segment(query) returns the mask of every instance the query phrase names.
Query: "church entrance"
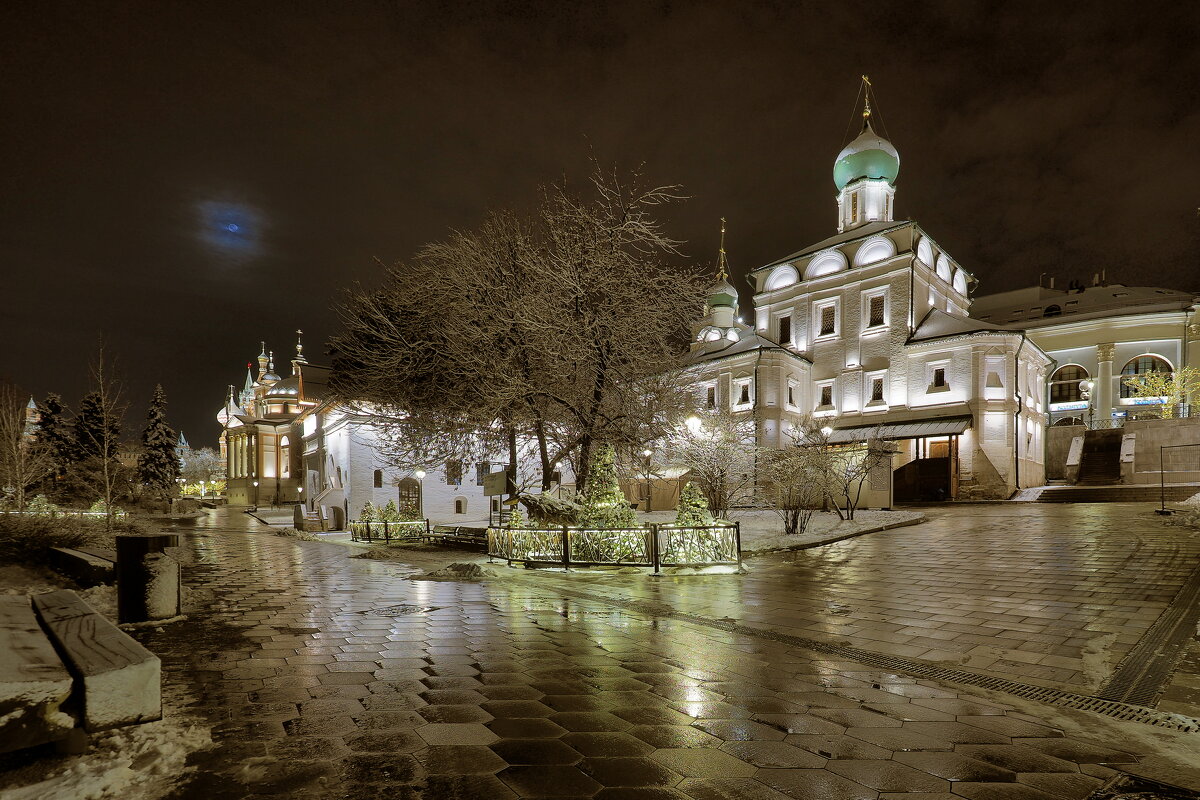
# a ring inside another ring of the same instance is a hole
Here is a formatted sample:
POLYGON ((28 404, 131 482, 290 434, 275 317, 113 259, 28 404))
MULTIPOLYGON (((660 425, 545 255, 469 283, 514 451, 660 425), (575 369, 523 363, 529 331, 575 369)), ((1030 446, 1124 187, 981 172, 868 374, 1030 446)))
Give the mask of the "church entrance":
POLYGON ((910 460, 893 471, 893 483, 896 502, 927 501, 937 501, 953 499, 957 495, 958 471, 958 436, 939 436, 908 440, 905 444, 909 450, 910 460))

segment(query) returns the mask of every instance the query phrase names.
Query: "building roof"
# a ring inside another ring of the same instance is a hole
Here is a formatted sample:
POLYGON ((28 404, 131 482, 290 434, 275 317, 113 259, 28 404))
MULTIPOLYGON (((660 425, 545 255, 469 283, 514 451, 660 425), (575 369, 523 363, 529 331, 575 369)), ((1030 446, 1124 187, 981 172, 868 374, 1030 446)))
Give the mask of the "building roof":
POLYGON ((1031 287, 974 298, 970 315, 979 320, 998 325, 1021 328, 1034 328, 1057 324, 1067 321, 1131 315, 1159 311, 1176 311, 1186 309, 1198 301, 1196 293, 1155 287, 1134 287, 1117 284, 1072 289, 1054 289, 1043 287, 1031 287))
POLYGON ((935 308, 929 311, 909 338, 909 343, 915 343, 953 336, 996 332, 1007 333, 1020 332, 1019 327, 1015 330, 968 317, 955 316, 935 308))
POLYGON ((802 361, 808 361, 803 356, 759 334, 751 327, 742 323, 736 323, 735 328, 739 333, 739 339, 732 342, 724 338, 712 341, 701 342, 699 346, 688 354, 687 360, 693 364, 708 362, 748 352, 774 350, 782 352, 802 361))
POLYGON ((918 420, 878 425, 864 425, 835 429, 829 436, 829 442, 837 444, 866 441, 870 439, 895 440, 934 436, 959 435, 971 427, 973 419, 971 415, 957 415, 955 416, 933 417, 918 420))
POLYGON ((801 250, 757 268, 753 272, 774 267, 803 257, 813 253, 857 240, 861 238, 867 238, 885 232, 901 229, 916 224, 910 220, 902 221, 880 221, 868 223, 843 232, 828 238, 801 250))

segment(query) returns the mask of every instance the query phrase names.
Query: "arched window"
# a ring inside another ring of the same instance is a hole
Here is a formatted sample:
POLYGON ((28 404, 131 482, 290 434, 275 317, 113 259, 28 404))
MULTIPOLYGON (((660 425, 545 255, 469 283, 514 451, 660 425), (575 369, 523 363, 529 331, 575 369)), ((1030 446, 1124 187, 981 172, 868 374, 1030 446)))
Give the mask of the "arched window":
POLYGON ((1120 391, 1121 398, 1130 398, 1134 396, 1134 391, 1126 383, 1126 378, 1151 373, 1162 373, 1169 374, 1173 372, 1171 365, 1163 358, 1148 354, 1139 356, 1129 361, 1121 371, 1122 377, 1120 391))
POLYGON ((285 435, 280 438, 280 452, 281 476, 285 478, 290 477, 290 441, 289 436, 285 435))
POLYGON ((467 506, 467 498, 455 498, 455 514, 466 514, 467 506))
POLYGON ((1088 372, 1082 367, 1077 365, 1067 365, 1060 368, 1052 375, 1050 385, 1050 402, 1054 403, 1065 402, 1076 402, 1082 400, 1079 382, 1089 378, 1088 372))
POLYGON ((1055 422, 1053 426, 1069 426, 1082 425, 1084 421, 1079 417, 1064 417, 1055 422))
POLYGON ((374 488, 383 488, 383 471, 379 469, 375 469, 373 475, 373 484, 374 488))

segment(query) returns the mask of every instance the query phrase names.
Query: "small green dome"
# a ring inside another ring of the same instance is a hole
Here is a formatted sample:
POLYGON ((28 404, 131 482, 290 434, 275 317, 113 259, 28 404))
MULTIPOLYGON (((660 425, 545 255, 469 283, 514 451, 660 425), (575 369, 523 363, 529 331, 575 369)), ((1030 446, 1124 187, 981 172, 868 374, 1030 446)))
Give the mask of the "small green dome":
POLYGON ((736 290, 728 281, 720 280, 708 289, 708 305, 712 308, 724 306, 736 309, 738 304, 738 295, 736 290))
POLYGON ((876 134, 868 124, 860 135, 840 152, 835 162, 833 173, 835 184, 839 191, 852 181, 862 178, 886 179, 890 184, 894 184, 899 170, 899 154, 891 143, 876 134))

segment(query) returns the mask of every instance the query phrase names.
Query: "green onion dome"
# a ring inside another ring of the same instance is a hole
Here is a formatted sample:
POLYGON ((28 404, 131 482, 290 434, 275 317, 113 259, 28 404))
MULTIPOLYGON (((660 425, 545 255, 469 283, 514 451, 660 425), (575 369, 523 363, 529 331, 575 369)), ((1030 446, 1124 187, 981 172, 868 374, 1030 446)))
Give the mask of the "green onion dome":
POLYGON ((715 308, 724 306, 737 309, 738 295, 736 289, 727 281, 723 279, 719 279, 716 283, 711 286, 708 291, 708 304, 710 308, 715 308))
POLYGON ((863 132, 840 152, 835 162, 833 173, 835 185, 839 191, 852 181, 863 178, 886 179, 889 184, 894 184, 899 170, 899 154, 892 144, 875 133, 868 122, 865 126, 863 132))

